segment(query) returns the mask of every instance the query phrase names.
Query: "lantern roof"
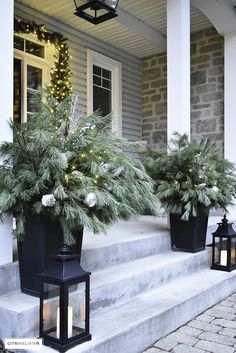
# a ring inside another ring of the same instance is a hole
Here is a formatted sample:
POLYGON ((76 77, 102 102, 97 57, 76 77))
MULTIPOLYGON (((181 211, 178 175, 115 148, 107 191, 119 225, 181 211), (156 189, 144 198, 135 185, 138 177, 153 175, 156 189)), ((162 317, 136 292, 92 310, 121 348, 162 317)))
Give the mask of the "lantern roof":
POLYGON ((40 274, 41 278, 47 280, 51 280, 61 282, 65 282, 83 279, 89 277, 91 273, 86 271, 80 266, 79 259, 79 255, 72 252, 70 248, 64 243, 57 253, 50 256, 47 268, 40 274))
POLYGON ((232 226, 233 223, 228 223, 228 221, 226 217, 226 215, 224 215, 223 220, 222 218, 221 222, 217 223, 218 225, 218 227, 215 232, 211 233, 215 236, 224 237, 231 237, 236 236, 236 233, 232 226))

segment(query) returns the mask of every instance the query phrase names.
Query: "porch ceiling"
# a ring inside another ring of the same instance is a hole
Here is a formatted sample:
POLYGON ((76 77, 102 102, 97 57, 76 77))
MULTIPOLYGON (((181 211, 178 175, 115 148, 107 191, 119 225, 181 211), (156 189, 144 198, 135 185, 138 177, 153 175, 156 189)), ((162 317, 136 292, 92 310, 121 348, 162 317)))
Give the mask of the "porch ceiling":
MULTIPOLYGON (((116 18, 99 25, 95 26, 73 15, 74 9, 74 5, 73 0, 60 0, 56 1, 46 0, 15 0, 54 18, 79 30, 108 43, 140 58, 145 57, 165 51, 166 31, 166 0, 119 0, 119 16, 116 18)), ((213 26, 206 16, 193 6, 191 6, 191 32, 195 32, 213 26)))

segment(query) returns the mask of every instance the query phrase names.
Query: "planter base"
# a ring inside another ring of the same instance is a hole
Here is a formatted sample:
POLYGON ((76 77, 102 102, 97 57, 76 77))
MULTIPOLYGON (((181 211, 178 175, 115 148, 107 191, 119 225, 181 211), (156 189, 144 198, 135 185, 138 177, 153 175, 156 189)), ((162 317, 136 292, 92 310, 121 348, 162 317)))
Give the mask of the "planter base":
POLYGON ((205 249, 206 237, 208 218, 208 213, 201 212, 195 217, 191 216, 188 221, 181 220, 181 215, 170 214, 171 238, 171 245, 173 251, 178 251, 191 252, 193 253, 201 251, 205 249))
MULTIPOLYGON (((63 240, 63 234, 59 223, 55 221, 50 221, 38 215, 31 215, 26 222, 25 229, 25 236, 23 240, 18 242, 18 251, 21 286, 21 292, 34 296, 39 297, 40 287, 40 281, 38 275, 40 273, 44 270, 47 265, 49 256, 50 255, 56 252, 61 245, 63 240)), ((74 252, 81 254, 83 230, 76 232, 76 243, 71 247, 74 252)))

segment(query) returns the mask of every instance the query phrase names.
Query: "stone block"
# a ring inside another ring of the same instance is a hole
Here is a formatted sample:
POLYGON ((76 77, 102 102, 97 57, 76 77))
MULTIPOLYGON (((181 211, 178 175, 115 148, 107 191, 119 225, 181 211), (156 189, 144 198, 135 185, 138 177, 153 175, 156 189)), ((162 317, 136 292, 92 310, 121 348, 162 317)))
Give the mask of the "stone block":
POLYGON ((198 337, 203 331, 199 329, 187 326, 183 326, 175 332, 180 333, 194 337, 198 337))
POLYGON ((199 341, 197 338, 187 335, 177 332, 173 333, 172 335, 176 337, 176 339, 178 342, 179 343, 188 345, 193 346, 199 341))
POLYGON ((163 103, 156 103, 155 106, 155 114, 159 115, 161 114, 165 114, 167 111, 167 104, 163 103))
POLYGON ((151 110, 146 110, 148 111, 144 111, 142 114, 143 117, 146 118, 144 117, 149 117, 153 115, 153 111, 151 110))
POLYGON ((178 343, 175 336, 173 335, 168 335, 160 340, 154 344, 154 347, 160 348, 165 350, 169 351, 175 347, 178 343))
POLYGON ((214 66, 221 65, 223 66, 224 64, 224 57, 215 57, 217 58, 213 58, 212 62, 214 66))
POLYGON ((149 61, 148 60, 144 60, 142 64, 143 69, 147 69, 149 66, 149 61))
POLYGON ((156 92, 156 90, 152 89, 145 91, 144 94, 145 96, 149 96, 155 94, 156 92))
MULTIPOLYGON (((212 308, 206 311, 206 313, 210 315, 215 317, 216 318, 224 319, 228 320, 232 320, 236 319, 236 315, 234 314, 230 314, 232 313, 225 312, 222 310, 218 310, 214 308, 212 308)), ((215 140, 216 139, 216 135, 214 135, 215 140)), ((217 323, 213 322, 211 323, 215 323, 215 324, 217 323)))
POLYGON ((206 351, 204 350, 189 346, 190 345, 181 344, 177 346, 173 349, 173 351, 171 352, 176 353, 205 353, 206 351))
POLYGON ((142 100, 142 104, 145 104, 149 103, 150 98, 148 97, 143 97, 142 100))
POLYGON ((214 319, 213 317, 208 315, 204 313, 200 315, 195 319, 197 320, 209 323, 213 321, 214 319))
POLYGON ((165 55, 161 55, 158 59, 158 64, 162 65, 160 64, 166 64, 167 62, 167 56, 165 55))
POLYGON ((212 83, 208 83, 210 84, 200 85, 195 87, 195 92, 199 94, 204 93, 211 92, 216 90, 216 84, 212 83))
POLYGON ((207 45, 200 48, 199 51, 199 52, 203 54, 219 50, 221 50, 223 47, 222 43, 214 43, 207 45))
POLYGON ((236 329, 232 328, 223 328, 220 332, 219 330, 219 334, 222 335, 233 337, 235 338, 236 336, 236 329))
POLYGON ((162 97, 161 94, 156 94, 152 96, 151 97, 151 101, 154 102, 160 101, 162 97))
POLYGON ((167 141, 167 134, 166 130, 162 130, 164 131, 153 131, 152 136, 152 143, 158 143, 163 144, 165 145, 167 141))
POLYGON ((155 59, 151 59, 150 64, 151 67, 155 67, 157 64, 157 58, 153 58, 155 59))
POLYGON ((205 35, 205 31, 197 31, 199 32, 191 33, 191 42, 196 41, 198 41, 202 39, 202 37, 203 39, 205 35))
POLYGON ((151 124, 143 124, 142 128, 144 132, 145 131, 149 131, 153 129, 153 125, 151 124))
POLYGON ((201 55, 196 57, 195 57, 191 59, 191 63, 192 65, 195 64, 200 64, 208 62, 207 63, 210 61, 211 57, 210 55, 201 55))
POLYGON ((200 101, 200 97, 198 96, 191 96, 191 104, 195 104, 199 102, 200 101))
POLYGON ((191 85, 197 85, 202 84, 206 82, 206 72, 204 71, 196 71, 198 72, 193 72, 191 75, 191 85))
POLYGON ((149 83, 143 83, 142 86, 142 90, 144 91, 148 89, 149 89, 149 83))
POLYGON ((195 347, 201 349, 205 350, 206 351, 212 353, 235 353, 235 349, 232 347, 227 346, 213 342, 202 340, 200 340, 196 345, 195 347))
POLYGON ((191 116, 193 119, 197 119, 197 118, 201 117, 202 113, 199 109, 198 111, 195 111, 191 112, 191 116))
POLYGON ((208 332, 203 332, 202 334, 198 336, 199 339, 204 340, 205 340, 217 343, 228 346, 232 346, 236 343, 236 339, 232 337, 228 336, 224 336, 219 334, 208 332))
POLYGON ((213 106, 213 115, 220 116, 224 114, 224 103, 222 102, 215 102, 213 106))
POLYGON ((157 88, 165 86, 167 86, 167 80, 165 79, 159 79, 161 80, 152 81, 151 84, 151 88, 157 88))
POLYGON ((166 352, 168 351, 164 350, 154 347, 152 347, 150 348, 143 353, 168 353, 166 352))
POLYGON ((213 68, 212 68, 208 70, 208 75, 211 76, 221 75, 223 72, 223 68, 222 66, 218 66, 213 68))
POLYGON ((213 93, 208 93, 203 95, 202 100, 204 102, 210 102, 223 99, 223 93, 221 92, 211 92, 213 93))
POLYGON ((196 328, 201 330, 210 332, 215 333, 219 332, 222 329, 221 326, 215 325, 210 323, 199 321, 201 320, 192 320, 188 325, 188 326, 196 328))
POLYGON ((216 82, 216 77, 209 77, 208 80, 209 83, 214 82, 216 82))
POLYGON ((154 129, 157 130, 166 130, 167 128, 167 121, 158 121, 160 122, 156 122, 154 126, 154 129))
POLYGON ((190 51, 191 55, 195 55, 197 52, 197 44, 195 43, 191 43, 190 47, 190 51))
POLYGON ((143 73, 143 82, 149 81, 151 80, 155 80, 155 79, 160 77, 161 73, 161 70, 158 66, 157 68, 152 68, 148 70, 145 70, 143 73))

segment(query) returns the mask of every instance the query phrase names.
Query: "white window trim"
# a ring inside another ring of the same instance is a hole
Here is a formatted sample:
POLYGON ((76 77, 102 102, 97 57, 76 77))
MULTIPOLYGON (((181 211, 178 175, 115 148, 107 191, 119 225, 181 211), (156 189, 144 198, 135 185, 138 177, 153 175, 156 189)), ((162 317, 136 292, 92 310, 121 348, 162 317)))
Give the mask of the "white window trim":
MULTIPOLYGON (((38 57, 34 55, 28 53, 14 48, 14 58, 22 61, 21 80, 22 84, 21 109, 21 123, 27 122, 27 84, 26 80, 27 70, 27 65, 31 65, 41 69, 42 71, 42 86, 45 87, 50 81, 50 73, 52 65, 50 61, 45 58, 38 57)), ((37 44, 43 45, 45 49, 45 55, 46 57, 47 43, 45 45, 37 40, 31 34, 22 36, 16 34, 20 38, 27 39, 37 44)))
POLYGON ((87 114, 90 115, 93 113, 93 65, 98 65, 98 66, 111 71, 112 75, 112 121, 112 131, 116 133, 118 136, 122 136, 122 64, 119 62, 111 58, 94 51, 88 48, 87 53, 87 114))

